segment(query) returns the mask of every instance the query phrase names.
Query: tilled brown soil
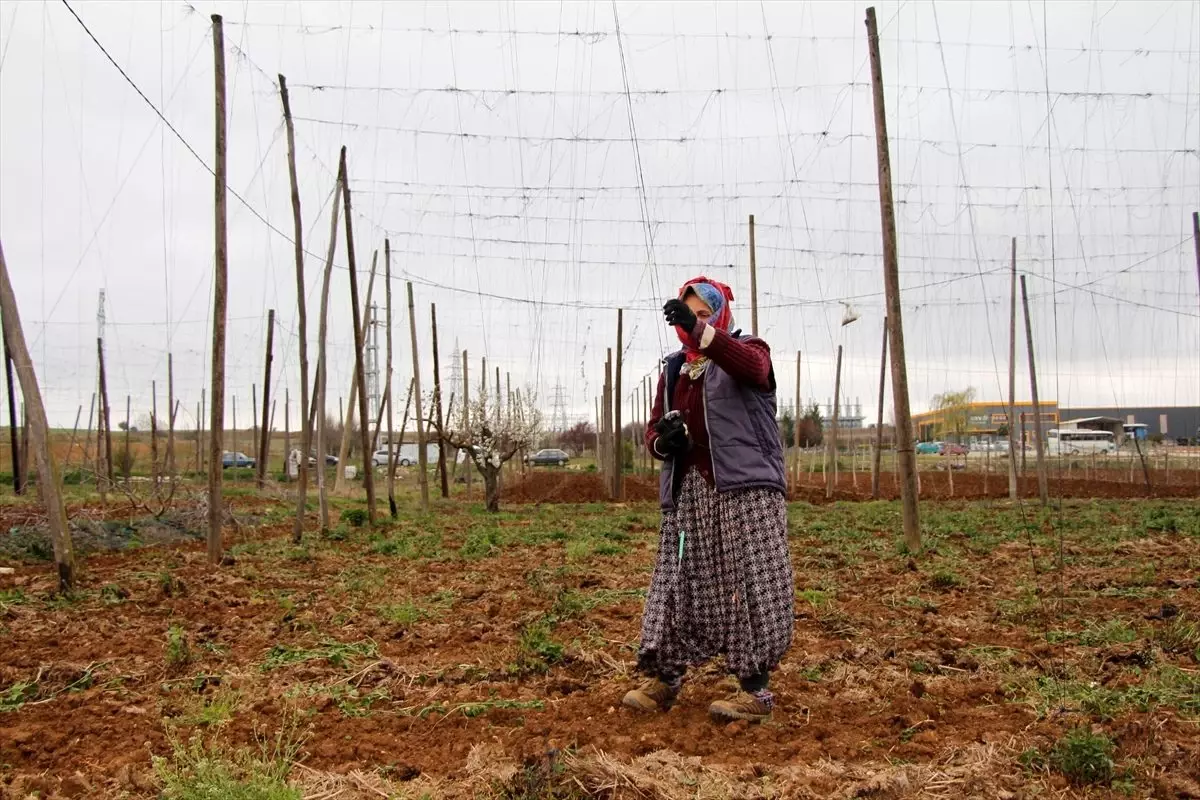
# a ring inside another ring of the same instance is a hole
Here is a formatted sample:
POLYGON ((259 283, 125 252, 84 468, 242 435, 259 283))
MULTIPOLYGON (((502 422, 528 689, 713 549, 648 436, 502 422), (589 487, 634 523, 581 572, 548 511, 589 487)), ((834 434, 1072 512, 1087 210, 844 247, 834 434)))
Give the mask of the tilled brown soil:
MULTIPOLYGON (((549 751, 601 752, 626 764, 666 750, 762 786, 765 776, 792 787, 785 796, 945 796, 951 785, 914 784, 916 769, 947 769, 964 752, 995 760, 962 796, 1015 797, 1073 794, 1063 777, 1024 772, 1015 757, 1090 719, 1065 708, 1039 711, 1013 694, 1007 673, 1059 676, 1085 666, 1116 685, 1128 679, 1129 647, 1087 648, 1048 643, 1045 632, 1086 619, 1126 618, 1151 628, 1165 623, 1145 620, 1165 607, 1198 620, 1196 539, 1162 534, 1132 540, 1105 562, 1098 544, 1084 539, 1068 544, 1077 566, 1055 576, 1031 574, 1030 562, 1053 557, 1053 550, 1016 540, 956 559, 957 583, 935 579, 932 564, 894 556, 890 530, 862 531, 863 540, 849 550, 801 525, 791 541, 798 590, 819 592, 797 602, 795 644, 772 682, 780 705, 770 724, 713 725, 705 708, 730 688, 718 664, 694 673, 679 704, 666 715, 635 715, 618 704, 631 681, 642 599, 657 542, 654 532, 631 524, 623 552, 574 560, 559 542, 504 545, 487 557, 408 560, 377 552, 362 534, 293 548, 281 524, 246 532, 232 565, 211 569, 199 546, 148 549, 87 559, 82 590, 75 600, 53 599, 48 568, 23 566, 0 583, 9 601, 0 607, 0 696, 24 682, 37 687, 25 702, 0 714, 0 797, 156 797, 150 756, 170 753, 170 739, 219 728, 226 740, 243 744, 293 721, 306 730, 303 774, 374 772, 432 787, 430 797, 459 796, 483 751, 518 764, 537 762, 549 751), (563 655, 546 666, 527 663, 529 631, 550 614, 563 655), (221 698, 233 698, 230 719, 206 725, 196 714, 221 698), (416 600, 429 614, 399 621, 380 609, 416 600), (872 790, 862 776, 891 768, 910 777, 872 790), (187 660, 172 663, 167 637, 174 625, 186 642, 187 660), (1045 598, 1060 577, 1070 602, 1065 612, 1045 598), (1145 596, 1098 594, 1097 587, 1141 585, 1145 596), (1006 609, 1029 598, 1037 596, 1020 625, 1006 609), (607 597, 590 610, 571 609, 568 598, 607 597), (1148 563, 1154 566, 1148 587, 1133 580, 1148 563)), ((1169 709, 1124 712, 1107 725, 1124 756, 1154 765, 1139 774, 1139 796, 1188 797, 1185 777, 1200 774, 1200 727, 1169 709)), ((445 548, 458 547, 479 523, 462 509, 449 504, 439 507, 445 548)), ((498 528, 516 535, 530 523, 512 514, 498 528)), ((1154 656, 1193 672, 1200 666, 1181 655, 1154 656)), ((421 535, 410 521, 395 529, 421 535)))

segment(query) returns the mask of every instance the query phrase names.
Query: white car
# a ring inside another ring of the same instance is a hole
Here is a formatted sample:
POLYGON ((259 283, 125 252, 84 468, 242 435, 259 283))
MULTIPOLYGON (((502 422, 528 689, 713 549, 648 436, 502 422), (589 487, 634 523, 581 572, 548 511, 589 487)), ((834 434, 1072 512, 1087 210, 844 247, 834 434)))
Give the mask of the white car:
MULTIPOLYGON (((419 452, 416 444, 404 444, 394 448, 396 465, 402 467, 409 467, 417 464, 419 460, 419 452)), ((387 467, 390 452, 386 447, 378 450, 372 455, 372 462, 375 467, 387 467)), ((436 463, 439 453, 439 445, 429 442, 426 446, 427 464, 436 463)))

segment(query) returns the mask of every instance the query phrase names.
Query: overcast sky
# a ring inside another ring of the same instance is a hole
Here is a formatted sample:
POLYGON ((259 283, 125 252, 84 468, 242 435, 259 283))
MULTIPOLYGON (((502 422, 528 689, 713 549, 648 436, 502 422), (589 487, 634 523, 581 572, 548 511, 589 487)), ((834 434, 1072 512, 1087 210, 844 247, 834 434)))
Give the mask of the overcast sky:
MULTIPOLYGON (((209 379, 213 245, 213 60, 210 13, 224 14, 228 64, 230 188, 229 225, 228 387, 247 426, 252 382, 261 384, 267 308, 277 309, 275 392, 299 402, 296 294, 285 143, 275 75, 287 75, 296 123, 312 357, 338 147, 348 146, 360 293, 376 247, 381 251, 376 297, 383 313, 382 240, 392 244, 395 390, 402 397, 412 372, 404 280, 414 281, 424 381, 431 383, 429 303, 437 303, 443 380, 451 378, 451 349, 470 350, 473 383, 484 355, 518 386, 536 386, 548 415, 559 383, 571 418, 592 418, 606 347, 616 346, 616 307, 626 308, 626 388, 636 385, 675 341, 656 311, 686 278, 703 273, 733 285, 737 323, 750 328, 747 215, 755 214, 761 333, 773 347, 783 402, 793 401, 797 349, 803 351, 802 394, 823 404, 832 395, 835 346, 845 345, 844 396, 873 418, 883 310, 876 158, 863 5, 851 3, 617 3, 596 3, 72 2, 72 7, 107 51, 204 160, 201 164, 136 93, 61 2, 0 2, 0 234, 53 424, 69 426, 81 404, 85 421, 94 385, 97 295, 108 292, 106 346, 112 405, 149 409, 151 379, 165 398, 167 352, 173 352, 185 428, 209 379), (862 318, 842 328, 843 301, 862 318)), ((904 323, 914 411, 927 408, 934 393, 971 386, 989 400, 1007 387, 1010 236, 1028 285, 1043 397, 1068 405, 1200 404, 1200 300, 1190 214, 1200 206, 1200 3, 938 3, 918 1, 878 5, 897 215, 904 323)), ((347 392, 354 359, 345 242, 339 239, 330 315, 330 405, 347 392)), ((1019 342, 1019 396, 1028 396, 1024 341, 1019 342)))

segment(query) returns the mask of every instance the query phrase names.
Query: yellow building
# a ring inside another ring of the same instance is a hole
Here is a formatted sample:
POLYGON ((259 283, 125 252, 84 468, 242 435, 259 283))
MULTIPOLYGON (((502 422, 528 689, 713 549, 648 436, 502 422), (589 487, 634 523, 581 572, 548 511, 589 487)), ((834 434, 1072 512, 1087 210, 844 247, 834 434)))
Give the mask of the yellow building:
MULTIPOLYGON (((952 427, 961 421, 961 415, 947 410, 934 410, 913 415, 914 431, 919 441, 931 441, 944 439, 949 437, 966 439, 982 436, 994 436, 1009 424, 1008 405, 1003 402, 975 402, 967 405, 966 424, 964 430, 956 431, 952 427), (950 418, 958 417, 957 422, 950 418)), ((1035 408, 1032 403, 1015 403, 1016 429, 1019 435, 1023 425, 1026 431, 1026 439, 1032 436, 1035 408)), ((1044 429, 1056 428, 1059 419, 1059 409, 1056 401, 1042 401, 1038 404, 1044 429)))

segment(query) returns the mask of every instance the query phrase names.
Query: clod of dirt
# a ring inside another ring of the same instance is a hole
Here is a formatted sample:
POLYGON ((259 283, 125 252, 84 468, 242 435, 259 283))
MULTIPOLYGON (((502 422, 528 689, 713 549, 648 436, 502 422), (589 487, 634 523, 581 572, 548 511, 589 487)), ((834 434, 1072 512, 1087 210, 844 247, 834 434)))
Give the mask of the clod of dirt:
POLYGON ((749 728, 749 723, 745 720, 737 720, 728 724, 724 727, 724 731, 727 736, 735 736, 744 732, 749 728))
POLYGON ((917 680, 912 683, 909 688, 910 694, 917 698, 923 697, 926 692, 926 685, 921 681, 917 680))

